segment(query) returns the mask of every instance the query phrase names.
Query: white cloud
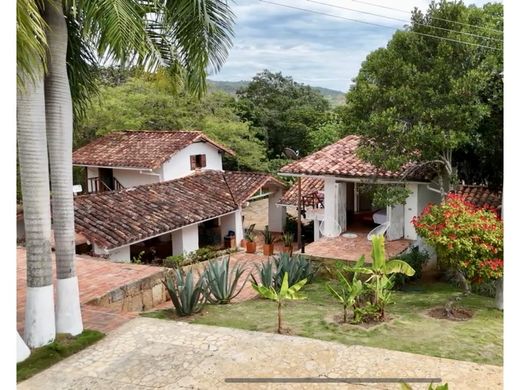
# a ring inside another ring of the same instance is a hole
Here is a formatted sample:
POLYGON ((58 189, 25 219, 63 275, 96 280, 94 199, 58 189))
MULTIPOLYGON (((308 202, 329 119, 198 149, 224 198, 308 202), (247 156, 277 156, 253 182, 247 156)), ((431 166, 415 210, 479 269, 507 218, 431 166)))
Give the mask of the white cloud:
MULTIPOLYGON (((357 73, 362 62, 371 51, 386 45, 396 28, 402 27, 409 18, 409 14, 370 6, 355 0, 350 1, 338 0, 315 0, 321 2, 403 20, 398 21, 331 7, 306 0, 272 0, 273 2, 306 9, 384 26, 393 26, 393 28, 380 27, 278 6, 255 0, 238 0, 232 8, 236 16, 236 35, 233 48, 227 61, 220 73, 211 77, 217 80, 247 80, 263 69, 268 69, 292 76, 296 81, 345 91, 357 73)), ((416 7, 426 11, 430 0, 403 0, 399 1, 365 0, 369 2, 409 11, 416 7)), ((479 0, 465 2, 480 5, 488 1, 479 0)))

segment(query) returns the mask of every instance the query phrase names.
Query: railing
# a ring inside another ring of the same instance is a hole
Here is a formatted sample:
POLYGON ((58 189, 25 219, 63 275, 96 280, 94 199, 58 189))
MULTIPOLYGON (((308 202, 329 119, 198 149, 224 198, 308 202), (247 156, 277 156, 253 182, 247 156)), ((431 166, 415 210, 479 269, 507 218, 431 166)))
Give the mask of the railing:
POLYGON ((125 188, 116 178, 112 178, 113 188, 108 185, 98 177, 92 177, 87 179, 87 193, 96 193, 103 192, 116 191, 121 190, 125 188))

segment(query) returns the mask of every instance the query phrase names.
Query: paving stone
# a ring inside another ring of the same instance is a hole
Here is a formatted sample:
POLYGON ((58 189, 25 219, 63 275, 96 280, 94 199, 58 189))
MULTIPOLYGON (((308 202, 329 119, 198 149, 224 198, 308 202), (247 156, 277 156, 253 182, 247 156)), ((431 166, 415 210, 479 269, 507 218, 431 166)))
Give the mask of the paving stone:
MULTIPOLYGON (((306 338, 199 325, 148 318, 136 318, 110 333, 105 339, 18 385, 19 389, 113 389, 157 388, 168 389, 192 388, 201 389, 337 389, 339 384, 235 384, 225 383, 225 378, 294 377, 349 378, 372 377, 439 377, 454 389, 484 389, 489 390, 502 388, 502 367, 433 357, 369 347, 351 346, 306 338)), ((398 384, 365 383, 342 385, 342 388, 398 389, 398 384)), ((413 385, 413 389, 424 389, 426 385, 413 385)))

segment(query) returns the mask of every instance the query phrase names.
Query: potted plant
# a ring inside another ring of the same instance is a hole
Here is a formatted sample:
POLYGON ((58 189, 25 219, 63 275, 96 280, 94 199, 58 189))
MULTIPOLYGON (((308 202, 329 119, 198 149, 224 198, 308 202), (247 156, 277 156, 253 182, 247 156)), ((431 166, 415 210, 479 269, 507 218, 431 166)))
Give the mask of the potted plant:
POLYGON ((247 230, 245 234, 246 244, 246 253, 256 253, 256 249, 255 234, 251 231, 247 230))
POLYGON ((293 234, 289 232, 285 232, 282 236, 283 245, 283 249, 282 251, 289 254, 291 257, 293 250, 293 234))
POLYGON ((269 256, 273 255, 274 251, 274 245, 275 239, 273 235, 269 230, 268 225, 266 225, 262 234, 264 238, 263 253, 265 256, 269 256))
MULTIPOLYGON (((244 237, 240 242, 240 246, 245 249, 248 241, 247 236, 253 234, 253 229, 254 231, 255 224, 251 224, 244 232, 244 237)), ((254 240, 254 234, 253 236, 253 242, 254 240)))

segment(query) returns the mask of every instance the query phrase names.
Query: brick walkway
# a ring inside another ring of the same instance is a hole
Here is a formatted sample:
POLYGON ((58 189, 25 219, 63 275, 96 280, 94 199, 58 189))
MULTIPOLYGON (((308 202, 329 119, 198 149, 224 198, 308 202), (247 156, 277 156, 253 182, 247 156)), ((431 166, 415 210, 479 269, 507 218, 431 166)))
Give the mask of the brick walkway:
MULTIPOLYGON (((95 329, 106 333, 116 328, 125 322, 137 316, 137 313, 132 313, 86 304, 92 300, 100 297, 121 286, 162 272, 162 268, 142 265, 115 263, 82 255, 77 255, 76 268, 78 276, 84 328, 95 329)), ((26 253, 25 248, 17 247, 17 327, 21 335, 23 335, 26 285, 26 253)), ((53 257, 53 271, 55 268, 55 262, 53 257)))

